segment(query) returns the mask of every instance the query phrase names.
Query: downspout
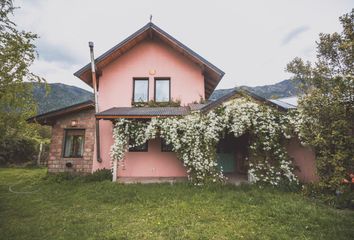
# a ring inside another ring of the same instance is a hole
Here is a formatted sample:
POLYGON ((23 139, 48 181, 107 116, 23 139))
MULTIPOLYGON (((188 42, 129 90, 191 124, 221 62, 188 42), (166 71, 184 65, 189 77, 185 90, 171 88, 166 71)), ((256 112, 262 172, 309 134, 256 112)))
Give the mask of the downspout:
MULTIPOLYGON (((94 52, 93 50, 94 46, 93 42, 89 42, 90 53, 91 61, 92 81, 94 93, 95 105, 95 113, 98 113, 99 111, 98 99, 97 84, 96 73, 94 57, 94 52)), ((98 162, 102 162, 102 160, 100 156, 100 139, 99 124, 99 120, 97 119, 95 119, 95 137, 97 160, 98 162)))

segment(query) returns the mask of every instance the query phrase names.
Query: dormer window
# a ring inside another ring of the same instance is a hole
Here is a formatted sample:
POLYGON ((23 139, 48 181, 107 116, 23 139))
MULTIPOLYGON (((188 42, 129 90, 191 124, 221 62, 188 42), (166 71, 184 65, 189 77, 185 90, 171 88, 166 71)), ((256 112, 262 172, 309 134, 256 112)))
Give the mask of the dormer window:
POLYGON ((134 78, 133 81, 133 101, 136 102, 148 102, 148 95, 149 79, 147 78, 134 78))
POLYGON ((171 100, 170 95, 171 94, 170 87, 170 79, 168 78, 155 78, 155 102, 168 102, 171 100))

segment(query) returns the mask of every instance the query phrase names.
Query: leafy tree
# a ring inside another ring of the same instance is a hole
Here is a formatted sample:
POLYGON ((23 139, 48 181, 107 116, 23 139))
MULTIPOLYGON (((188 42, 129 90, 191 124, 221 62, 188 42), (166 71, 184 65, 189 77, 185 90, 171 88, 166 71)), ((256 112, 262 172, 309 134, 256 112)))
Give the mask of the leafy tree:
POLYGON ((314 148, 316 155, 317 172, 320 178, 319 184, 322 189, 333 190, 337 189, 342 179, 348 176, 349 173, 354 171, 354 58, 354 8, 352 11, 338 18, 344 30, 340 33, 327 34, 321 33, 317 45, 317 60, 315 63, 305 62, 300 58, 296 58, 287 65, 287 71, 294 73, 294 79, 300 80, 300 87, 304 93, 299 99, 299 111, 302 121, 300 125, 300 138, 314 148))
POLYGON ((30 85, 24 83, 25 81, 38 82, 44 81, 43 79, 30 72, 29 68, 35 59, 36 55, 34 42, 38 37, 35 33, 18 30, 16 24, 10 19, 15 9, 11 0, 0 0, 0 158, 9 147, 16 139, 32 138, 36 133, 35 128, 25 122, 27 118, 35 114, 36 108, 30 92, 30 85))

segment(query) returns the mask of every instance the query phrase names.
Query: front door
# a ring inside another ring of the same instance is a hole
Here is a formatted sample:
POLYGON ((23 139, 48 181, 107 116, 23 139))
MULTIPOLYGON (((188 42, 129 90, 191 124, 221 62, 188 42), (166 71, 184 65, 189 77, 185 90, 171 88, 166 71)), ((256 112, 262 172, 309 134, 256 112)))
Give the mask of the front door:
POLYGON ((218 164, 222 169, 223 173, 231 173, 235 172, 236 168, 235 154, 233 137, 227 136, 224 139, 220 140, 220 141, 217 147, 217 160, 218 164))
POLYGON ((236 166, 235 162, 234 155, 233 153, 217 153, 217 158, 218 164, 222 169, 223 173, 231 173, 235 172, 236 166))

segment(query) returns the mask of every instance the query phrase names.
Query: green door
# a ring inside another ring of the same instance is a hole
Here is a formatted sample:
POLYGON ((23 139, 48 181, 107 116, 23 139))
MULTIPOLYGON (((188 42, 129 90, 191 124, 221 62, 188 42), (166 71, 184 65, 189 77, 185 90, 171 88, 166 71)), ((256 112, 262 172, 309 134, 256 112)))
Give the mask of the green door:
POLYGON ((217 153, 217 158, 218 164, 221 168, 222 167, 224 173, 228 173, 235 172, 235 170, 236 166, 234 157, 233 153, 217 153))

